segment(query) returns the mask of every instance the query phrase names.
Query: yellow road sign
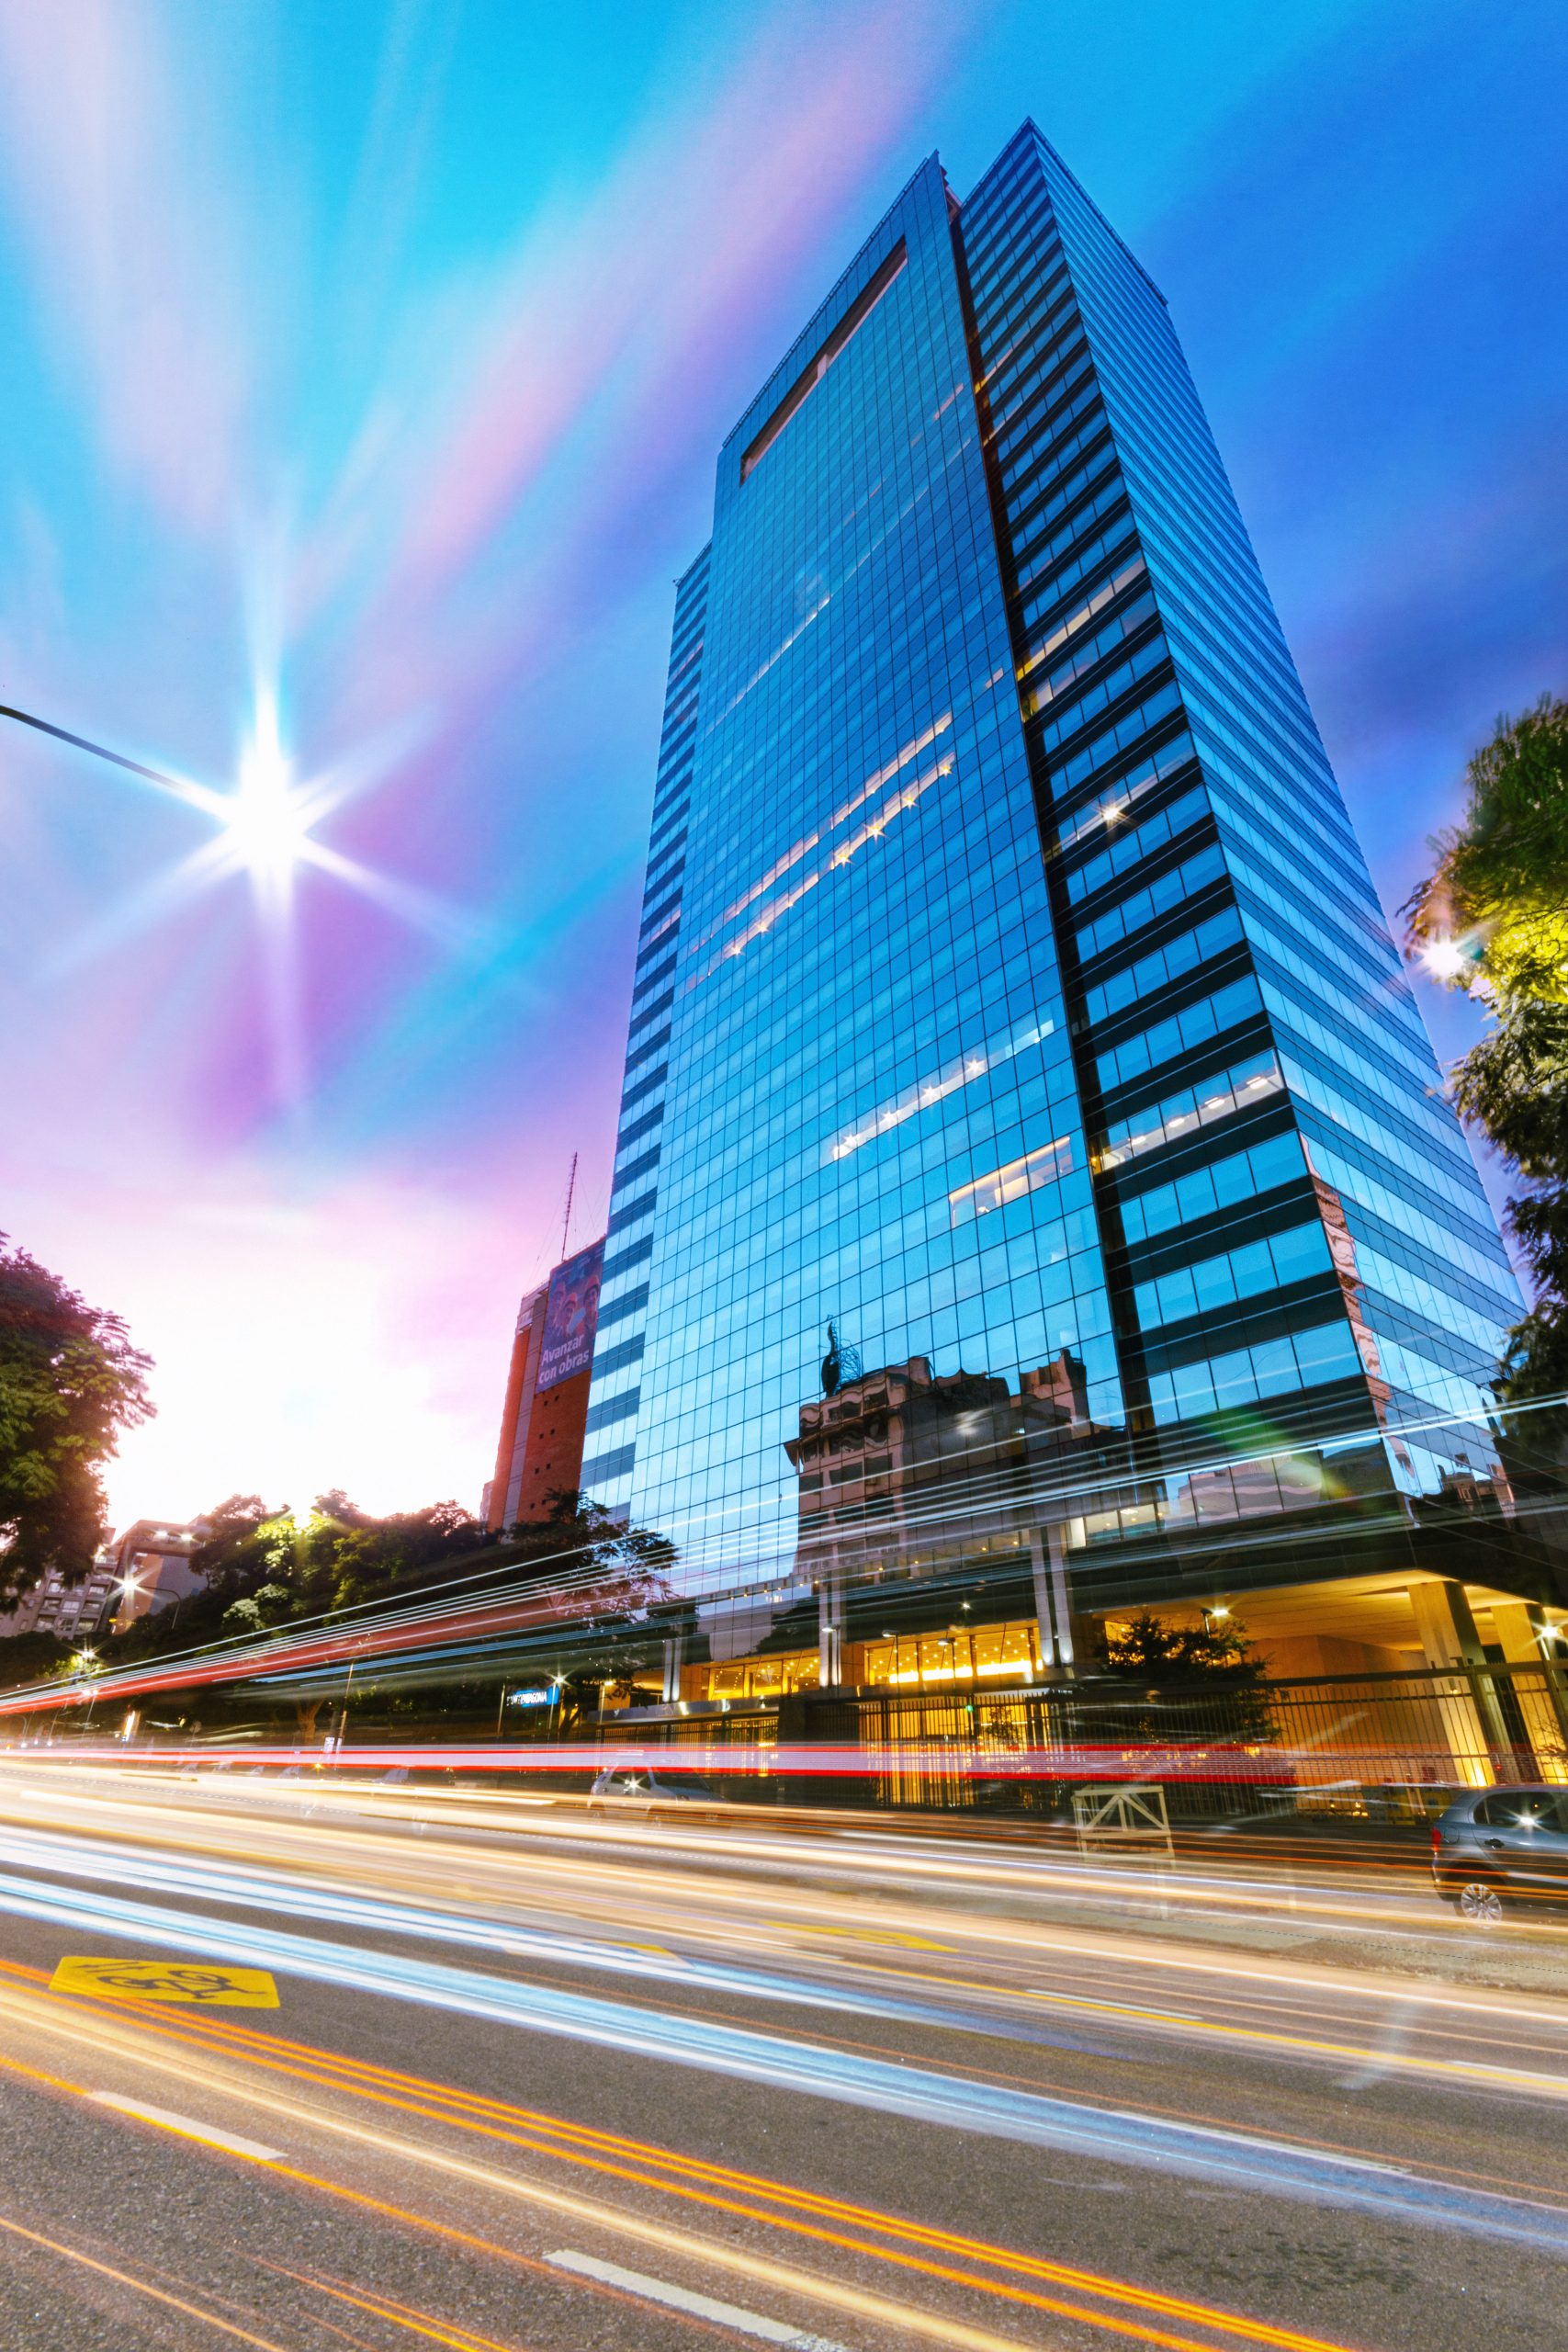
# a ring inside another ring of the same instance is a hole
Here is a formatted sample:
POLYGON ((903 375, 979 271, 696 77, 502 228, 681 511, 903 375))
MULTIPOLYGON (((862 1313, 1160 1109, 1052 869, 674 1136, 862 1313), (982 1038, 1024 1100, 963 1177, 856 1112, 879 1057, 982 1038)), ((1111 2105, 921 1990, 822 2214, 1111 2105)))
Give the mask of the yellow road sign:
POLYGON ((178 1961, 69 1957, 59 1962, 50 1984, 50 1991, 104 1998, 135 1998, 209 2006, 278 2007, 278 1997, 273 1974, 264 1970, 178 1961))

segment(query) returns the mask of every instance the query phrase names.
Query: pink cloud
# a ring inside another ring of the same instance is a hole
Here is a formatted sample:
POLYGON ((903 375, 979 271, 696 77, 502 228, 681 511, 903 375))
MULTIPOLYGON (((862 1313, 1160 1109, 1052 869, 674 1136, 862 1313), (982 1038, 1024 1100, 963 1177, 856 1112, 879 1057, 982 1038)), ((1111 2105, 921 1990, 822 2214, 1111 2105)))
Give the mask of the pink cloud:
POLYGON ((523 1272, 497 1245, 499 1203, 366 1172, 307 1185, 254 1162, 185 1164, 147 1147, 90 1192, 7 1186, 7 1219, 39 1257, 62 1268, 94 1302, 124 1314, 136 1341, 153 1356, 157 1418, 127 1439, 106 1480, 116 1522, 156 1512, 186 1516, 239 1489, 302 1507, 327 1486, 343 1485, 371 1510, 412 1507, 450 1495, 476 1509, 499 1417, 510 1329, 523 1272))

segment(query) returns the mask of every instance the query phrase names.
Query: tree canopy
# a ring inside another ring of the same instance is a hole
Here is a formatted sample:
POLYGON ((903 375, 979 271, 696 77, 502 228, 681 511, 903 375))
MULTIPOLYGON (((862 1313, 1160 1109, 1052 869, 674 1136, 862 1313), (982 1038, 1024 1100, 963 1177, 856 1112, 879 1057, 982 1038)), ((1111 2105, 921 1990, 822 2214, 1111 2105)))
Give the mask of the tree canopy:
POLYGON ((1273 1736, 1265 1662, 1254 1655, 1245 1625, 1228 1615, 1206 1616, 1197 1626, 1174 1623, 1145 1609, 1107 1626, 1100 1665, 1101 1672, 1139 1690, 1153 1711, 1140 1721, 1149 1737, 1268 1739, 1273 1736), (1211 1697, 1227 1701, 1217 1728, 1208 1719, 1202 1702, 1211 1697))
POLYGON ((1478 981, 1494 1001, 1568 1004, 1568 702, 1547 695, 1517 719, 1499 718, 1493 738, 1474 752, 1467 768, 1468 797, 1463 822, 1433 838, 1438 865, 1414 895, 1406 910, 1412 937, 1420 944, 1462 957, 1470 970, 1453 970, 1453 979, 1473 991, 1478 981))
POLYGON ((152 1360, 133 1347, 119 1317, 91 1306, 57 1276, 0 1234, 0 1582, 13 1599, 24 1594, 51 1566, 74 1579, 88 1571, 104 1532, 107 1508, 100 1474, 123 1431, 144 1421, 154 1411, 145 1386, 152 1360))
MULTIPOLYGON (((179 1609, 143 1616, 113 1644, 117 1661, 260 1634, 411 1598, 451 1575, 536 1576, 542 1587, 561 1586, 558 1613, 563 1626, 594 1643, 668 1596, 669 1543, 649 1531, 626 1527, 573 1493, 553 1498, 551 1519, 514 1529, 498 1540, 455 1500, 378 1518, 362 1510, 340 1489, 320 1495, 307 1513, 269 1506, 258 1496, 233 1495, 204 1514, 191 1565, 202 1585, 179 1609)), ((490 1589, 488 1579, 473 1587, 478 1600, 490 1589)))
POLYGON ((1511 1332, 1496 1385, 1502 1401, 1517 1405, 1559 1398, 1568 1388, 1568 701, 1547 695, 1517 719, 1504 719, 1470 762, 1463 822, 1433 839, 1438 864, 1406 903, 1408 939, 1435 975, 1483 1004, 1494 1024, 1451 1073, 1452 1097, 1463 1119, 1483 1132, 1527 1183, 1507 1207, 1506 1223, 1529 1268, 1537 1294, 1532 1312, 1511 1332))

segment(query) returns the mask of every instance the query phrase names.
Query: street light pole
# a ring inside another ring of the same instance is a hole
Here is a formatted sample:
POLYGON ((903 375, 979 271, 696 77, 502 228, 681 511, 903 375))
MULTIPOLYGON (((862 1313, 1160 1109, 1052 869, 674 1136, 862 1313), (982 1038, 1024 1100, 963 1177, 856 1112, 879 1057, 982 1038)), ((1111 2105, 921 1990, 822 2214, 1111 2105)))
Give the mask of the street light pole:
POLYGON ((357 1657, 350 1658, 348 1666, 334 1757, 341 1752, 345 1744, 353 1677, 357 1661, 357 1657))
MULTIPOLYGON (((96 1696, 96 1683, 95 1679, 90 1682, 87 1710, 84 1722, 84 1736, 89 1732, 96 1696)), ((77 1654, 76 1663, 79 1669, 88 1668, 96 1662, 96 1652, 83 1650, 77 1654)))
POLYGON ((177 778, 14 707, 0 705, 0 718, 6 718, 43 733, 152 781, 178 790, 182 788, 177 778))

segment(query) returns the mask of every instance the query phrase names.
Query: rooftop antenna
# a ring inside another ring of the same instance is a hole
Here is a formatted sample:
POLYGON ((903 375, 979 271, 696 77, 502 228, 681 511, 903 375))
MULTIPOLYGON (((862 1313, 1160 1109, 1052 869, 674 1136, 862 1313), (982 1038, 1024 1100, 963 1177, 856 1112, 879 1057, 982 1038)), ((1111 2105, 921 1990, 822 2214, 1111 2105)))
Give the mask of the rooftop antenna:
POLYGON ((578 1154, 575 1150, 572 1156, 563 1218, 563 1235, 561 1250, 561 1256, 563 1262, 568 1254, 568 1245, 578 1164, 578 1154))

